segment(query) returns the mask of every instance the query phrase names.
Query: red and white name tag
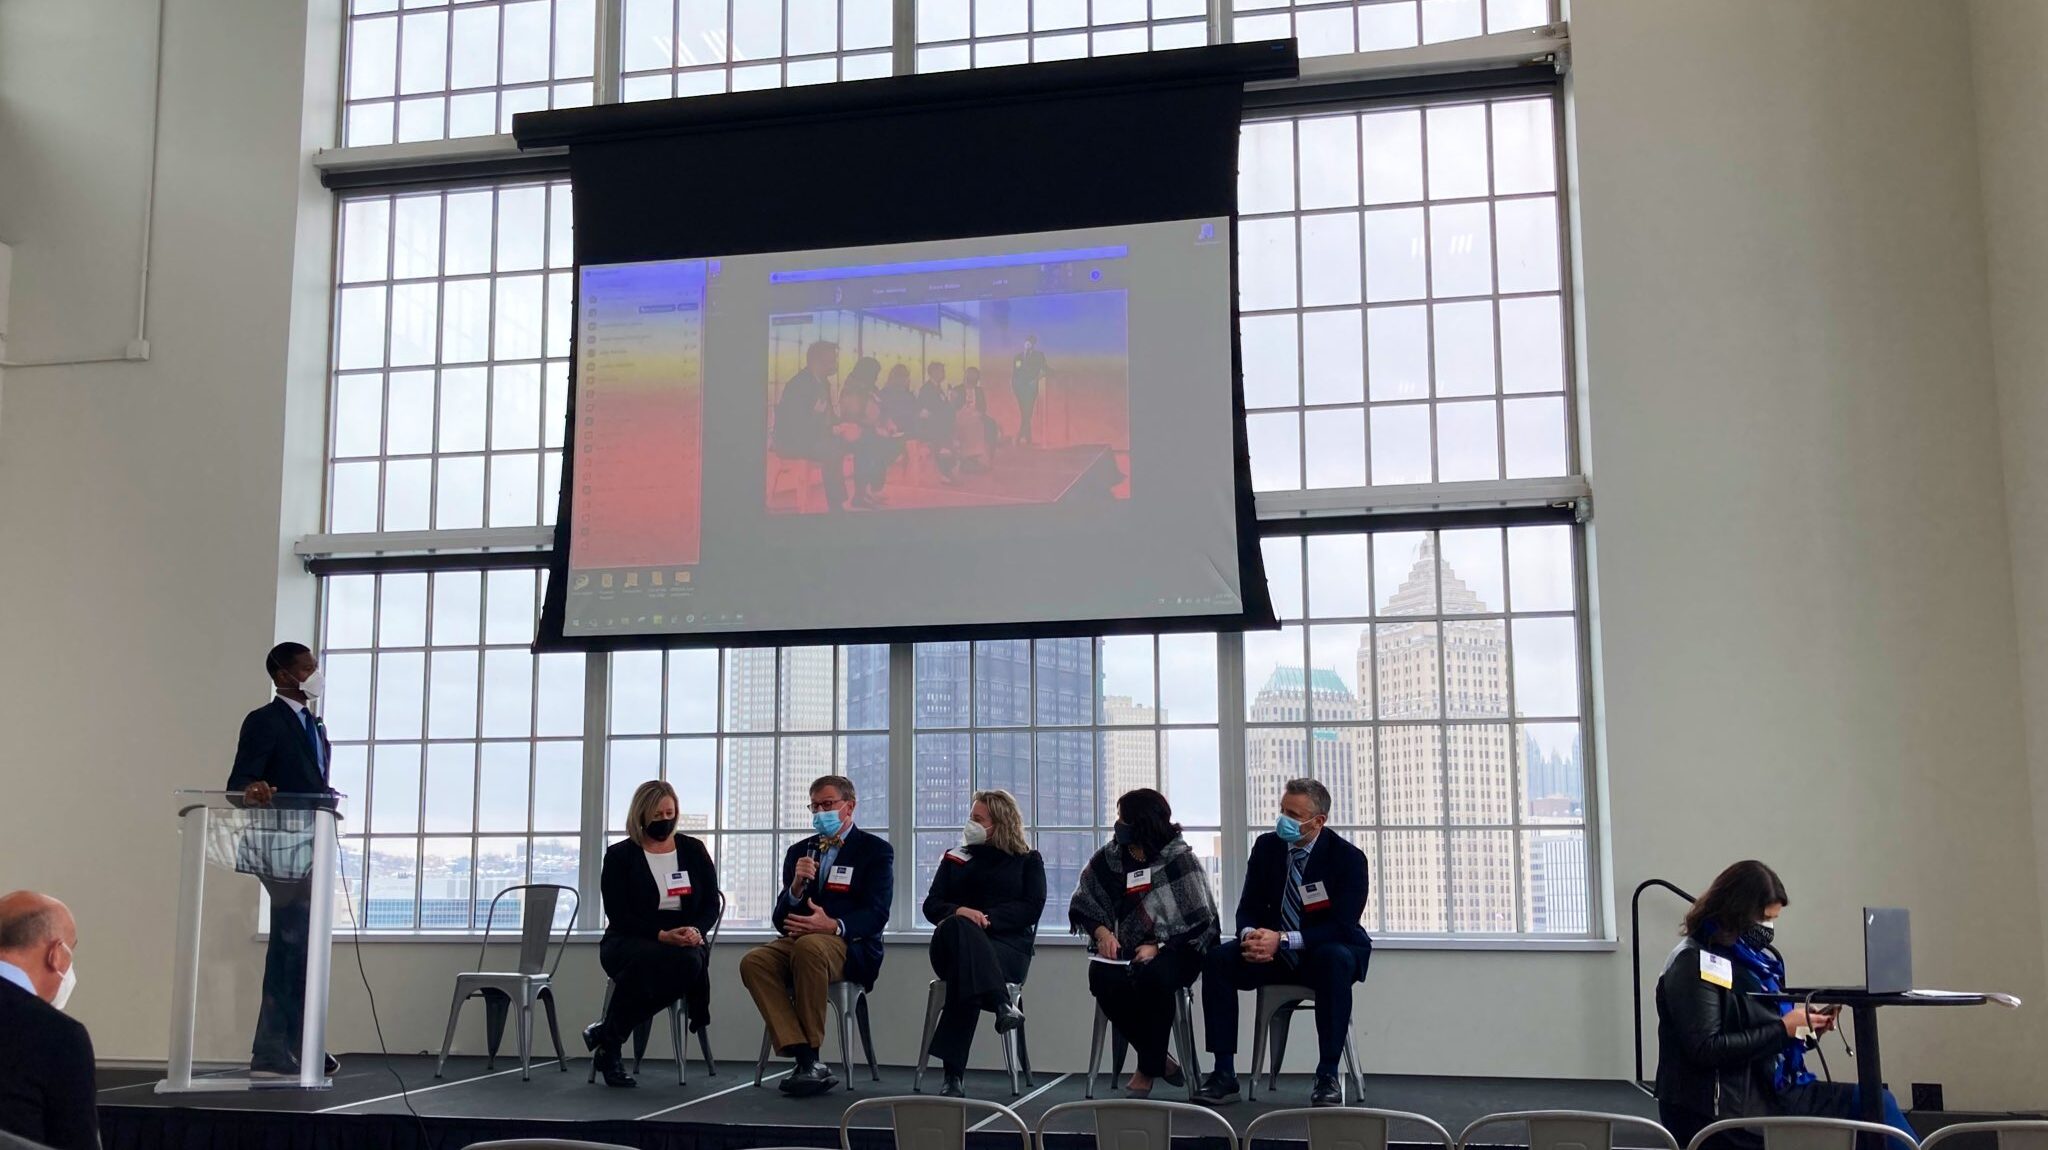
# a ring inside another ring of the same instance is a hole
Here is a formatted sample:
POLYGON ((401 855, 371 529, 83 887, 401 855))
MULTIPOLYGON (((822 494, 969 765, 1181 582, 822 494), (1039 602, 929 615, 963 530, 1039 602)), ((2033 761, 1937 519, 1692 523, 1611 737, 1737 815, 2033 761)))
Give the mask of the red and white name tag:
POLYGON ((853 879, 854 871, 852 867, 835 865, 831 868, 825 885, 828 891, 844 892, 849 890, 853 879))
POLYGON ((1325 910, 1330 906, 1330 897, 1324 882, 1302 884, 1300 892, 1303 908, 1307 911, 1325 910))
POLYGON ((943 861, 963 864, 971 860, 971 856, 966 848, 962 846, 952 848, 944 852, 943 861))
POLYGON ((680 897, 689 895, 692 890, 690 874, 685 870, 672 871, 665 885, 665 892, 668 897, 680 897))
POLYGON ((1137 895, 1149 891, 1152 887, 1152 878, 1153 868, 1148 867, 1132 871, 1127 875, 1126 890, 1127 895, 1137 895))

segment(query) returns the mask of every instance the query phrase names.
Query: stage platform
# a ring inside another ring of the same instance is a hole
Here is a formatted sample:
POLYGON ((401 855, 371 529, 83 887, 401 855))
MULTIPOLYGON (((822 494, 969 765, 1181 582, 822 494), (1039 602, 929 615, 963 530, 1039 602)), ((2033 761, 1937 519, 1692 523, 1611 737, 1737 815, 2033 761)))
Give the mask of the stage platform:
MULTIPOLYGON (((480 1057, 450 1058, 446 1079, 433 1078, 434 1059, 417 1055, 397 1056, 345 1055, 332 1090, 159 1095, 152 1090, 158 1071, 103 1068, 100 1095, 105 1150, 423 1150, 445 1150, 457 1150, 475 1142, 518 1136, 548 1136, 617 1143, 649 1150, 740 1150, 751 1147, 836 1146, 840 1114, 853 1099, 911 1093, 911 1067, 883 1066, 879 1083, 857 1066, 853 1094, 843 1089, 811 1099, 791 1099, 774 1088, 788 1063, 770 1064, 770 1078, 756 1089, 750 1060, 721 1061, 715 1077, 692 1061, 688 1086, 677 1085, 673 1061, 648 1059, 633 1090, 587 1084, 588 1058, 575 1058, 566 1073, 554 1062, 536 1063, 531 1082, 522 1082, 517 1065, 501 1058, 494 1073, 480 1057), (409 1116, 392 1069, 403 1079, 421 1122, 409 1116)), ((1653 1101, 1624 1081, 1605 1081, 1368 1075, 1362 1104, 1424 1113, 1456 1133, 1484 1112, 1575 1107, 1655 1117, 1653 1101)), ((1083 1098, 1082 1074, 1038 1072, 1036 1086, 1012 1099, 1006 1074, 972 1070, 967 1087, 972 1096, 1009 1105, 1032 1125, 1050 1106, 1083 1098)), ((1260 1112, 1308 1104, 1309 1076, 1283 1074, 1277 1092, 1216 1110, 1240 1133, 1260 1112)), ((892 1146, 879 1111, 861 1122, 876 1129, 855 1142, 878 1149, 892 1146)), ((969 1138, 976 1150, 1017 1146, 986 1125, 969 1138)), ((1060 1124, 1073 1134, 1052 1141, 1092 1147, 1085 1124, 1060 1124)), ((1098 1077, 1097 1097, 1121 1097, 1105 1073, 1098 1077)), ((934 1066, 923 1083, 935 1095, 943 1077, 934 1066)), ((1184 1101, 1185 1096, 1162 1086, 1154 1097, 1184 1101)), ((1224 1147, 1219 1131, 1214 1139, 1189 1139, 1208 1147, 1224 1147)), ((1647 1139, 1623 1138, 1627 1146, 1649 1146, 1647 1139)))

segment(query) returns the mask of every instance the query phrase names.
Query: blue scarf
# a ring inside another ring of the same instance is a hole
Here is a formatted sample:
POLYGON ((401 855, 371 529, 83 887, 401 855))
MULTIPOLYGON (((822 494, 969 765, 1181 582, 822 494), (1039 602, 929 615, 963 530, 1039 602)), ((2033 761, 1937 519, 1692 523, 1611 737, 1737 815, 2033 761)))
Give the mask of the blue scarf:
MULTIPOLYGON (((1754 948, 1738 938, 1732 945, 1733 959, 1756 977, 1761 991, 1768 993, 1782 993, 1785 985, 1785 969, 1783 961, 1769 951, 1754 948)), ((1816 1077, 1805 1068, 1803 1043, 1789 1040, 1775 1057, 1773 1068, 1773 1086, 1779 1092, 1814 1082, 1816 1077)), ((1777 1000, 1777 1012, 1782 1017, 1793 1009, 1794 1003, 1788 999, 1777 1000)))

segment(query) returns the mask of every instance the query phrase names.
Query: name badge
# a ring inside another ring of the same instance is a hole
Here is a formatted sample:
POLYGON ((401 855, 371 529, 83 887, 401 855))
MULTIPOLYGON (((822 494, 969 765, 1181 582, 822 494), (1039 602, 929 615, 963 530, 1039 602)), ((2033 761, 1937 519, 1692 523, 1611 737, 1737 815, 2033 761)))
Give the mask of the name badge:
POLYGON ((970 861, 971 857, 965 846, 951 848, 946 851, 943 857, 945 861, 956 863, 965 863, 970 861))
POLYGON ((1327 909, 1330 904, 1330 897, 1324 882, 1305 883, 1300 889, 1303 908, 1310 911, 1327 909))
POLYGON ((1128 895, 1141 894, 1151 889, 1153 868, 1148 867, 1132 871, 1127 876, 1126 889, 1128 895))
POLYGON ((685 870, 671 872, 666 884, 666 896, 679 897, 689 895, 692 889, 690 874, 685 870))
POLYGON ((1702 950, 1700 957, 1700 975, 1702 980, 1724 988, 1732 988, 1732 963, 1726 958, 1702 950))
POLYGON ((826 883, 827 891, 844 892, 849 890, 855 870, 849 866, 835 865, 830 870, 826 883))

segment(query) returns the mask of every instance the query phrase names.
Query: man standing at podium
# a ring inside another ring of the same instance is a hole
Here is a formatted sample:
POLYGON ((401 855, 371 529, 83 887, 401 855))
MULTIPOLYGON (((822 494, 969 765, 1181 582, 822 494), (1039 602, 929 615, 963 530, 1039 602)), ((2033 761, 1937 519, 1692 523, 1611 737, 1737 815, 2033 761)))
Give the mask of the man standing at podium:
MULTIPOLYGON (((277 696, 244 719, 227 790, 239 793, 247 806, 270 807, 278 795, 327 794, 331 746, 319 717, 312 712, 309 701, 325 692, 316 656, 303 644, 284 642, 271 649, 264 662, 277 696)), ((297 1078, 302 1034, 311 898, 308 880, 259 876, 271 898, 270 931, 258 1021, 252 1049, 252 1078, 297 1078)), ((326 1057, 326 1072, 331 1075, 339 1068, 335 1058, 326 1057)))

